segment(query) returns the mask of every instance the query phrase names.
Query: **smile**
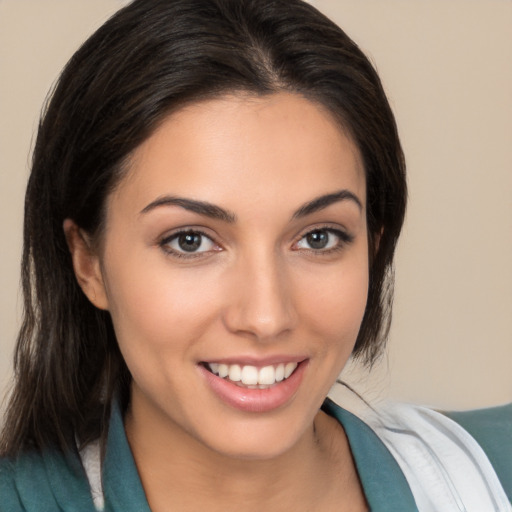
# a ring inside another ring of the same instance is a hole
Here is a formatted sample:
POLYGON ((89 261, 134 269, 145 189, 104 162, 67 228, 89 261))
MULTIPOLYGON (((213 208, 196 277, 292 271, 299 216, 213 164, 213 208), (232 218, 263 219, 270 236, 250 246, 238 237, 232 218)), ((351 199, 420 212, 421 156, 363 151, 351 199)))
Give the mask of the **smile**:
POLYGON ((289 362, 275 365, 270 365, 259 368, 255 366, 249 365, 209 363, 206 366, 213 374, 237 384, 252 389, 265 389, 270 387, 289 378, 298 366, 298 362, 289 362))
POLYGON ((265 366, 259 366, 228 361, 222 362, 204 362, 198 365, 198 369, 203 376, 208 387, 220 400, 229 406, 244 412, 259 413, 269 412, 292 402, 294 397, 298 391, 303 378, 309 366, 309 358, 301 358, 294 361, 286 360, 272 364, 268 361, 265 366))

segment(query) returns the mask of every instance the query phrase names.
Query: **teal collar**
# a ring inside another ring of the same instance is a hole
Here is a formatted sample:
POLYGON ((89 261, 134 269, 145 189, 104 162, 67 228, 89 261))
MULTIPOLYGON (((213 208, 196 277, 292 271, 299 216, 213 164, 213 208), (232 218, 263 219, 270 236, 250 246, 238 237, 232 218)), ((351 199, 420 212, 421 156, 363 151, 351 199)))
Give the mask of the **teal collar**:
POLYGON ((94 511, 93 504, 88 483, 78 453, 72 453, 64 454, 59 451, 48 450, 42 453, 36 451, 23 454, 15 459, 0 459, 0 510, 12 512, 30 512, 51 511, 82 512, 94 511))
POLYGON ((125 433, 122 415, 118 404, 115 402, 110 421, 107 446, 103 468, 103 481, 105 500, 105 512, 127 512, 131 511, 142 512, 151 512, 148 504, 145 495, 125 433))
POLYGON ((371 512, 418 512, 414 498, 406 479, 398 464, 389 451, 373 431, 363 422, 353 414, 340 407, 327 397, 322 406, 322 410, 339 421, 345 430, 363 488, 371 512))

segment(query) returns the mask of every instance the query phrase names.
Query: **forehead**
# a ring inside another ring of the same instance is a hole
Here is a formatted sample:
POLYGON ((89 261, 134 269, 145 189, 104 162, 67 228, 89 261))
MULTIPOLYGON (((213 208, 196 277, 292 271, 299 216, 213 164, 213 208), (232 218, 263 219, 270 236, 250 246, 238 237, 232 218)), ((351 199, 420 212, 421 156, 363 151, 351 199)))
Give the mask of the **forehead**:
POLYGON ((325 108, 298 95, 289 93, 280 93, 267 96, 232 95, 191 104, 169 115, 157 129, 132 155, 127 175, 114 193, 114 201, 122 199, 141 209, 148 203, 164 193, 196 198, 239 209, 243 201, 247 206, 264 207, 270 200, 282 204, 302 203, 309 198, 345 188, 351 190, 365 204, 365 175, 359 151, 347 133, 325 108))

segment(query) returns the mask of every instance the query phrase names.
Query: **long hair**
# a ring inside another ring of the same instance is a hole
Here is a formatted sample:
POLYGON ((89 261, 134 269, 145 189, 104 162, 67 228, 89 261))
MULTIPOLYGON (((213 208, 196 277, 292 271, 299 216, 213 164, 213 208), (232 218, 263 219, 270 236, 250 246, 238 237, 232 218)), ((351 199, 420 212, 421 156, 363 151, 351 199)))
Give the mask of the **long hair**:
POLYGON ((105 438, 111 404, 115 396, 125 406, 129 398, 130 375, 119 350, 109 313, 94 308, 78 286, 63 231, 63 219, 70 218, 94 239, 101 239, 107 198, 125 174, 131 153, 152 134, 162 120, 184 104, 239 91, 265 96, 282 90, 299 94, 326 107, 351 136, 363 158, 367 187, 367 217, 370 257, 368 302, 353 354, 370 365, 381 351, 389 329, 392 295, 392 266, 394 249, 403 222, 406 199, 405 165, 394 119, 376 71, 358 47, 339 27, 302 0, 136 0, 115 14, 82 45, 63 70, 40 121, 26 196, 22 269, 24 316, 15 351, 15 380, 0 441, 0 453, 13 456, 23 450, 53 447, 62 450, 73 449, 76 437, 83 445, 99 436, 105 438))

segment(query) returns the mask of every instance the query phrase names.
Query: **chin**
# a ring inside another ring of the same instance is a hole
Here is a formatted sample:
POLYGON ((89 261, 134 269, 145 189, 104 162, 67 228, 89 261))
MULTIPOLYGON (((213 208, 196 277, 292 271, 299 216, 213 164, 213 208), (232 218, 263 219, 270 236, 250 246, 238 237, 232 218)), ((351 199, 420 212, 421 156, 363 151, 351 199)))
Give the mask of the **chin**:
POLYGON ((312 430, 314 415, 311 419, 308 414, 303 413, 302 419, 290 411, 284 414, 280 413, 258 415, 258 417, 251 417, 229 423, 228 419, 220 426, 200 437, 202 444, 218 454, 232 459, 245 460, 267 460, 279 458, 287 453, 292 447, 296 447, 312 430))

